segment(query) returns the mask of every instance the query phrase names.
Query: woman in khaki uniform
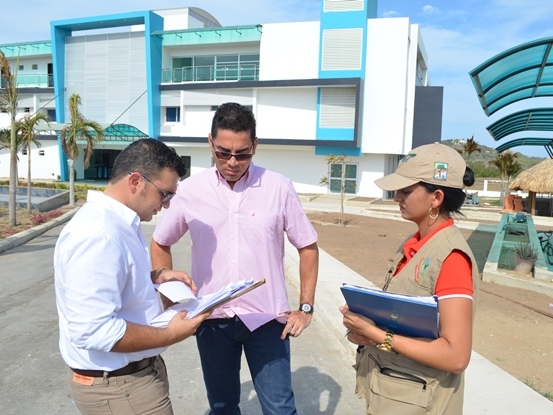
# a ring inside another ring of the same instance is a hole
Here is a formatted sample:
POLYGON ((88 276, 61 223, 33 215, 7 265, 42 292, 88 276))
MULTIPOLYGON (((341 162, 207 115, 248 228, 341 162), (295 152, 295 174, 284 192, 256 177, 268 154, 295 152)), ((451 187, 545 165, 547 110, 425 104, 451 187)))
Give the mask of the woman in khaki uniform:
POLYGON ((384 177, 374 182, 383 189, 396 192, 394 200, 398 202, 402 217, 417 224, 418 230, 401 245, 388 269, 384 290, 422 296, 437 295, 440 320, 438 339, 416 338, 400 335, 376 326, 372 320, 348 310, 347 306, 341 307, 343 323, 349 332, 348 340, 359 345, 356 364, 357 380, 356 393, 367 400, 367 414, 381 415, 462 414, 464 389, 463 374, 470 360, 475 299, 479 277, 476 261, 468 245, 453 222, 452 213, 458 213, 465 200, 464 187, 474 184, 474 176, 461 157, 454 149, 438 143, 417 147, 401 160, 395 173, 384 177))

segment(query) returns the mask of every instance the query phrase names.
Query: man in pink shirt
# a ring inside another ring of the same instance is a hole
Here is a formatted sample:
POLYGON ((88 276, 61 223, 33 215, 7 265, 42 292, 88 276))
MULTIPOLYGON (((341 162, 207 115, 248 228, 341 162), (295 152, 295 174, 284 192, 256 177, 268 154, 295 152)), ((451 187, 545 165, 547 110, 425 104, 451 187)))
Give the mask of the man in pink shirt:
POLYGON ((254 165, 251 161, 257 146, 255 117, 248 108, 236 103, 226 103, 219 107, 214 116, 208 140, 215 164, 213 168, 194 175, 180 183, 175 197, 156 227, 151 246, 151 255, 154 268, 172 268, 171 247, 189 230, 193 247, 191 273, 200 296, 215 292, 228 283, 248 279, 266 279, 266 284, 219 308, 199 327, 196 336, 211 415, 240 415, 240 361, 243 349, 264 415, 297 415, 291 383, 290 352, 289 336, 298 337, 311 322, 318 271, 317 235, 305 213, 290 181, 282 175, 254 165), (299 307, 290 312, 285 282, 284 233, 299 251, 300 286, 299 307))

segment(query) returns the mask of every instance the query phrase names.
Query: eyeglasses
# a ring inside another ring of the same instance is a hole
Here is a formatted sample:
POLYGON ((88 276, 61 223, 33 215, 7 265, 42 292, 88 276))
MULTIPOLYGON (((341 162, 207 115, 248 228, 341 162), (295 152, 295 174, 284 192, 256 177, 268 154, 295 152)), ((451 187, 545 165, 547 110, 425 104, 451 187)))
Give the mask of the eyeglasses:
POLYGON ((149 177, 141 173, 139 173, 141 177, 142 177, 154 186, 159 192, 162 197, 162 199, 161 204, 165 204, 169 202, 174 197, 176 193, 168 192, 166 192, 162 190, 154 183, 152 181, 149 177))
POLYGON ((236 161, 245 161, 251 159, 253 155, 253 153, 233 153, 222 151, 214 150, 215 155, 218 159, 227 161, 231 159, 231 157, 234 157, 236 161))

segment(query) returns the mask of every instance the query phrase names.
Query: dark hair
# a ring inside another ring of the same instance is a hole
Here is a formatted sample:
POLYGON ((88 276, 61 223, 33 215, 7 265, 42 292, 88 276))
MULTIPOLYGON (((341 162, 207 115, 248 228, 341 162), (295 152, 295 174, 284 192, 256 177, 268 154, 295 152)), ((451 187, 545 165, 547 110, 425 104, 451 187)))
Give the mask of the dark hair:
MULTIPOLYGON (((428 194, 440 189, 444 194, 444 200, 440 208, 440 212, 445 212, 449 215, 455 213, 464 216, 460 210, 464 203, 466 198, 465 192, 461 189, 435 185, 424 182, 419 183, 427 190, 428 194)), ((473 170, 468 167, 467 166, 463 178, 463 184, 468 187, 472 186, 475 181, 473 170)))
POLYGON ((184 176, 187 170, 183 162, 174 149, 155 139, 146 138, 135 141, 125 148, 116 158, 113 167, 110 182, 114 183, 126 176, 131 172, 139 172, 151 178, 156 177, 162 169, 168 168, 176 172, 181 179, 184 176))
POLYGON ((219 106, 214 115, 212 122, 211 133, 212 139, 216 139, 217 133, 219 129, 232 131, 236 133, 247 131, 250 131, 250 137, 252 144, 256 137, 256 123, 254 115, 250 109, 240 104, 233 102, 229 102, 219 106))

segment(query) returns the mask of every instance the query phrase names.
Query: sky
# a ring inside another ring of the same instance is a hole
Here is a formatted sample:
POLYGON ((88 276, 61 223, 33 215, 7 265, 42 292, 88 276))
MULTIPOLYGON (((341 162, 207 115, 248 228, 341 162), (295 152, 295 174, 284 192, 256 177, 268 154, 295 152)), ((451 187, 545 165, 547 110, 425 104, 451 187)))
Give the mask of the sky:
MULTIPOLYGON (((444 98, 442 140, 474 137, 476 142, 494 148, 521 135, 512 135, 498 142, 493 140, 486 129, 493 122, 515 111, 541 106, 553 106, 553 99, 528 100, 513 104, 487 117, 481 108, 474 88, 468 74, 472 69, 505 50, 533 40, 553 36, 553 0, 378 0, 378 18, 408 17, 412 23, 419 25, 429 60, 429 71, 432 85, 444 87, 444 98)), ((320 20, 321 0, 149 0, 97 0, 93 1, 71 0, 56 0, 51 2, 29 0, 10 2, 1 9, 0 44, 44 40, 50 39, 50 21, 144 10, 197 6, 210 13, 224 26, 320 20)), ((525 154, 541 157, 548 157, 545 148, 525 146, 512 149, 525 154)), ((537 137, 551 137, 551 133, 539 133, 531 135, 537 137)))

